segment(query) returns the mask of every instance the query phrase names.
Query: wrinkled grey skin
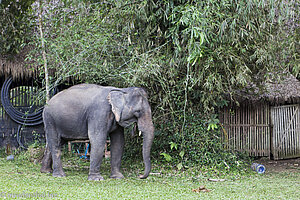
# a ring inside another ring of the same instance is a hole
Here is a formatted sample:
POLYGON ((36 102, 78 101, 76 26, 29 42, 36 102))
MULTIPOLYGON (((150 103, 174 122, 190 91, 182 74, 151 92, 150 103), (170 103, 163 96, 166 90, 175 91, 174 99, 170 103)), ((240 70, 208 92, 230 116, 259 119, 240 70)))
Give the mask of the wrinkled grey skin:
POLYGON ((124 143, 124 128, 137 121, 139 131, 143 132, 143 158, 145 166, 145 170, 144 174, 139 176, 141 178, 147 178, 151 170, 150 153, 151 147, 154 137, 154 127, 152 122, 151 111, 146 92, 140 88, 122 88, 106 87, 90 84, 80 84, 72 87, 59 93, 52 98, 44 109, 43 116, 46 135, 47 145, 46 151, 42 163, 41 172, 52 172, 51 164, 53 160, 53 177, 64 177, 65 175, 62 166, 60 145, 64 141, 79 139, 89 139, 91 144, 90 161, 89 180, 104 180, 100 173, 100 167, 102 160, 106 141, 109 134, 111 143, 111 178, 125 178, 120 171, 121 159, 123 153, 124 143))

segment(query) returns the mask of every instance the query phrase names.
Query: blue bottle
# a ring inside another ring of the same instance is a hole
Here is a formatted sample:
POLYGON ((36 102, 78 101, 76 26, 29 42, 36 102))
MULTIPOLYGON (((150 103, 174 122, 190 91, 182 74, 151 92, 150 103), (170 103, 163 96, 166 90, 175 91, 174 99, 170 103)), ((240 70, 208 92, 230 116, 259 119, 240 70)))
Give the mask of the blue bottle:
POLYGON ((7 161, 12 160, 14 160, 14 155, 11 155, 7 156, 7 161))
POLYGON ((251 167, 252 169, 253 170, 257 172, 259 174, 263 174, 265 171, 265 166, 261 164, 257 163, 252 163, 251 167))

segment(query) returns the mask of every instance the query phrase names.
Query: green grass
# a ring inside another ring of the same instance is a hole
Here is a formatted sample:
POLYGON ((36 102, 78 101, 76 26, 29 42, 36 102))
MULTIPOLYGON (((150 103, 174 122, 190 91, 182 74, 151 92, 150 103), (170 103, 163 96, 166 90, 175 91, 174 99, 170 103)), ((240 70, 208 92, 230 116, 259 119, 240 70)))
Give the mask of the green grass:
POLYGON ((39 171, 40 165, 27 161, 21 156, 16 156, 15 161, 6 161, 6 156, 3 155, 0 159, 0 200, 5 197, 9 199, 7 195, 19 195, 18 199, 25 199, 24 195, 32 195, 29 199, 45 199, 45 197, 38 197, 35 195, 43 195, 47 197, 46 199, 179 199, 263 199, 299 199, 300 195, 300 171, 292 173, 285 172, 269 174, 258 175, 253 172, 234 178, 228 175, 225 182, 210 182, 205 177, 193 172, 177 173, 154 166, 153 172, 161 172, 161 174, 151 175, 146 180, 141 180, 137 178, 137 174, 142 172, 138 163, 131 166, 128 163, 123 170, 126 178, 122 180, 117 180, 109 179, 109 169, 110 165, 108 160, 104 161, 102 169, 105 180, 100 182, 87 181, 89 163, 73 157, 64 159, 65 171, 68 177, 62 178, 55 178, 48 174, 41 174, 39 171), (212 192, 202 192, 198 193, 191 191, 203 185, 212 192), (50 198, 46 196, 50 194, 56 197, 50 198))

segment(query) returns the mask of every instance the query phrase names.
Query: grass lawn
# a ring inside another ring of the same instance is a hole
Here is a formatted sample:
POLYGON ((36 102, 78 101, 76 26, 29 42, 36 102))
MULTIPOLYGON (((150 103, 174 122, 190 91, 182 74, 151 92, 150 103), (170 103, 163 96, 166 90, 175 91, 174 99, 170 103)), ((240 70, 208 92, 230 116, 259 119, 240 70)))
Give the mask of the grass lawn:
POLYGON ((54 178, 48 174, 41 174, 39 171, 40 165, 27 161, 16 156, 15 160, 11 161, 6 161, 6 155, 0 157, 0 199, 100 199, 200 199, 299 199, 300 195, 300 170, 297 169, 292 172, 275 172, 258 175, 253 172, 238 178, 233 179, 228 176, 224 182, 210 182, 205 177, 188 173, 173 173, 167 170, 165 171, 156 166, 151 172, 162 172, 150 175, 146 180, 141 180, 137 178, 137 174, 143 171, 136 165, 127 167, 123 169, 126 178, 122 180, 117 180, 109 179, 110 165, 108 160, 104 161, 102 169, 105 180, 100 182, 87 181, 89 163, 73 157, 69 162, 65 158, 64 167, 67 177, 63 178, 54 178), (204 186, 211 192, 202 192, 198 193, 191 190, 201 187, 199 186, 204 186))

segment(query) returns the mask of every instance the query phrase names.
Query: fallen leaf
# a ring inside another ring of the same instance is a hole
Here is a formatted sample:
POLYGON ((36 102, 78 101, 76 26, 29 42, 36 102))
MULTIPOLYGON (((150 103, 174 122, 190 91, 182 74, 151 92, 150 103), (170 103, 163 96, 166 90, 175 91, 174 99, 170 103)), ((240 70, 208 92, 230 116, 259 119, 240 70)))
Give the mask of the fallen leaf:
POLYGON ((196 189, 192 189, 192 191, 197 193, 204 192, 210 192, 211 190, 205 188, 205 186, 200 186, 200 187, 196 189))

